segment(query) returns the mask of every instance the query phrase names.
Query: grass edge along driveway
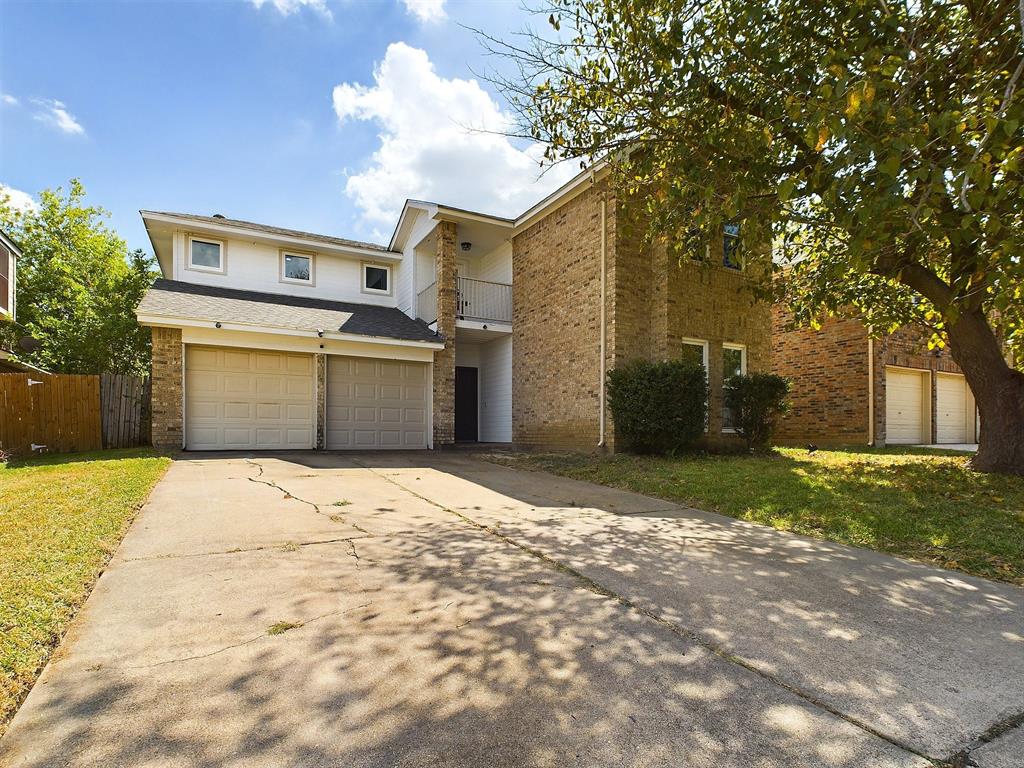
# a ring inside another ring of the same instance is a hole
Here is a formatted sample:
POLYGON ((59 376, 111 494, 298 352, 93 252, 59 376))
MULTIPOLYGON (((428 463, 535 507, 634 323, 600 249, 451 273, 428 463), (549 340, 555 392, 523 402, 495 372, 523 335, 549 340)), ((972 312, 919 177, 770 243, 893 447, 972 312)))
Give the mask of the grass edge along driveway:
POLYGON ((0 466, 0 556, 4 564, 0 571, 0 737, 106 565, 151 490, 170 464, 170 459, 143 448, 35 458, 0 466))
POLYGON ((913 559, 978 576, 1024 585, 1024 478, 975 473, 967 467, 968 455, 924 449, 820 450, 810 455, 806 449, 778 448, 768 454, 753 456, 682 456, 678 457, 515 454, 488 457, 493 461, 521 468, 530 468, 628 490, 787 531, 913 559))

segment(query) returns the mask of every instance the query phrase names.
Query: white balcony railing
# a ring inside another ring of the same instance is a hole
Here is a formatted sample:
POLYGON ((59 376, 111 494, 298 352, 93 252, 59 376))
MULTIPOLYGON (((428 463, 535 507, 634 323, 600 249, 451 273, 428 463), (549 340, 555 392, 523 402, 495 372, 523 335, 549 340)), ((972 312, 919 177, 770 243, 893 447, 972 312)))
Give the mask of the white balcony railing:
POLYGON ((457 283, 458 287, 456 309, 457 319, 497 322, 511 324, 512 320, 512 285, 459 277, 457 283))
MULTIPOLYGON (((465 278, 457 278, 456 319, 512 324, 512 285, 465 278)), ((417 317, 430 324, 437 320, 437 287, 436 282, 428 286, 418 293, 417 306, 417 317)))
POLYGON ((437 320, 437 288, 436 281, 418 293, 417 306, 417 317, 422 320, 430 324, 437 320))

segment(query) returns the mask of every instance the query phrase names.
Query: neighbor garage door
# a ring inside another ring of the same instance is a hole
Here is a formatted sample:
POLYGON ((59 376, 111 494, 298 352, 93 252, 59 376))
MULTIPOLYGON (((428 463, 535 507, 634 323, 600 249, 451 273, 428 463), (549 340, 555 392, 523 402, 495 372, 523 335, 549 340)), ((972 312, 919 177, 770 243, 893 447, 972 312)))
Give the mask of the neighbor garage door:
POLYGON ((314 373, 312 356, 307 354, 190 345, 186 349, 185 365, 186 447, 193 450, 260 449, 310 449, 314 447, 314 373))
POLYGON ((886 442, 890 444, 917 444, 931 442, 925 434, 926 423, 924 409, 927 383, 926 372, 886 367, 886 442))
POLYGON ((973 443, 970 433, 973 420, 971 418, 973 406, 965 378, 961 375, 956 374, 938 373, 936 379, 936 437, 938 443, 973 443))
POLYGON ((327 373, 327 420, 326 440, 328 449, 426 449, 428 442, 427 426, 429 369, 427 363, 338 356, 329 356, 327 373))

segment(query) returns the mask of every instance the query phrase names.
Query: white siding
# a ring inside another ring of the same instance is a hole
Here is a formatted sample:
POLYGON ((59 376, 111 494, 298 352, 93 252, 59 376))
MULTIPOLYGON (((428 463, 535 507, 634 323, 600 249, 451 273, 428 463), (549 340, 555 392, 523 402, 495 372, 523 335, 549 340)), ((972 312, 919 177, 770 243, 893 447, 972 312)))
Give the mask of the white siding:
POLYGON ((456 342, 456 366, 465 367, 480 367, 481 363, 480 345, 474 343, 464 342, 456 342))
POLYGON ((423 283, 424 277, 421 273, 427 267, 432 274, 434 254, 418 254, 415 247, 436 226, 436 222, 424 213, 415 209, 410 209, 410 214, 416 217, 414 221, 403 252, 403 261, 396 284, 397 307, 410 316, 415 317, 415 304, 417 292, 430 283, 432 278, 423 283))
POLYGON ((479 346, 480 368, 479 377, 480 385, 480 415, 479 433, 481 442, 512 442, 512 336, 508 335, 483 344, 479 346))
POLYGON ((510 242, 506 242, 480 258, 477 263, 474 278, 497 283, 512 284, 512 246, 510 242))
MULTIPOLYGON (((361 292, 361 263, 372 259, 354 256, 350 258, 332 254, 316 253, 313 285, 280 282, 280 247, 276 245, 228 238, 225 246, 226 274, 206 272, 186 268, 188 237, 180 231, 174 238, 174 279, 186 282, 279 294, 283 294, 389 306, 396 306, 395 297, 361 292)), ((402 273, 397 264, 386 261, 382 262, 391 265, 393 285, 402 273)))

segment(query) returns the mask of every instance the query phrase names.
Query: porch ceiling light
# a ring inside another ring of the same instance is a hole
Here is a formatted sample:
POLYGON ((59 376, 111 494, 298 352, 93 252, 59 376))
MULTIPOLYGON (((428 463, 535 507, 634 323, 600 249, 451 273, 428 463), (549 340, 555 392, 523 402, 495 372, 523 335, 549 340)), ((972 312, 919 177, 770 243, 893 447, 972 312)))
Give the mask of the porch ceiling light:
POLYGON ((460 243, 461 250, 466 252, 471 251, 472 243, 468 241, 464 241, 460 243))

